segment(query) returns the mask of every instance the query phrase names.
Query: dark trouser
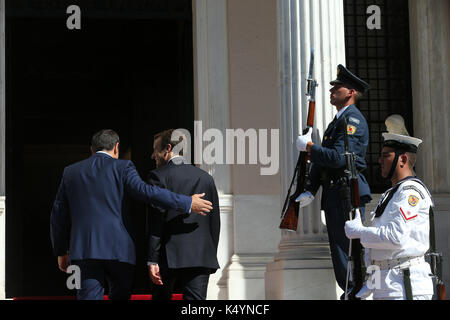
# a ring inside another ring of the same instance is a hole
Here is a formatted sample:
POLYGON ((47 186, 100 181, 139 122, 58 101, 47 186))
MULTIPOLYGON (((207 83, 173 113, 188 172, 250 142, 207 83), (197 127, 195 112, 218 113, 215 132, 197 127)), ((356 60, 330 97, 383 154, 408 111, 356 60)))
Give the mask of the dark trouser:
MULTIPOLYGON (((334 202, 335 206, 328 206, 325 211, 326 222, 332 259, 336 281, 341 289, 345 291, 348 259, 348 253, 350 240, 346 237, 344 228, 345 222, 349 219, 347 211, 345 213, 341 202, 334 202)), ((360 209, 362 219, 364 219, 365 213, 365 204, 360 209)), ((350 292, 352 288, 352 283, 350 282, 348 286, 348 292, 350 292)))
POLYGON ((81 276, 81 288, 77 292, 77 300, 103 300, 106 282, 108 283, 109 289, 109 300, 127 300, 130 298, 133 281, 134 271, 135 266, 131 264, 117 261, 115 260, 106 260, 88 259, 86 260, 73 260, 70 264, 76 265, 80 268, 81 276))
POLYGON ((165 269, 160 269, 161 276, 163 284, 162 286, 157 285, 153 285, 152 298, 154 300, 169 300, 172 296, 173 293, 183 293, 183 300, 206 300, 207 289, 210 273, 210 269, 204 268, 191 268, 169 269, 165 269))

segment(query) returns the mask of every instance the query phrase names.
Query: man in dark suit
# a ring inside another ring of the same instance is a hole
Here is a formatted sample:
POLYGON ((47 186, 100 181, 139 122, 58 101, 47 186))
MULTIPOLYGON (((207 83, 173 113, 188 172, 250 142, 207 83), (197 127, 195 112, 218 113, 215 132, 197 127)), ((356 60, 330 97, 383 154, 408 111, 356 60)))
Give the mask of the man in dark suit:
MULTIPOLYGON (((370 189, 366 179, 361 172, 367 167, 365 157, 369 139, 368 125, 364 117, 356 106, 357 102, 369 88, 368 84, 343 66, 339 64, 336 79, 329 83, 333 86, 330 90, 330 103, 336 107, 337 114, 324 133, 323 140, 321 146, 314 144, 311 140, 311 130, 306 135, 298 136, 297 145, 299 151, 307 151, 310 155, 310 160, 312 164, 309 175, 310 179, 306 187, 306 192, 301 194, 298 198, 301 207, 308 205, 312 201, 317 190, 322 186, 322 193, 321 206, 325 213, 328 234, 335 275, 338 285, 345 291, 346 283, 349 240, 344 233, 344 226, 349 217, 349 208, 343 207, 342 191, 346 165, 344 139, 345 131, 347 131, 349 151, 355 153, 357 157, 356 164, 358 172, 359 191, 361 204, 360 211, 364 219, 365 204, 371 200, 370 189)), ((352 284, 350 283, 347 292, 351 292, 352 284)))
POLYGON ((205 198, 210 200, 213 204, 212 212, 204 219, 197 219, 202 217, 191 216, 169 209, 163 215, 155 213, 151 215, 148 264, 150 277, 153 283, 153 299, 170 299, 173 293, 183 293, 183 300, 206 300, 207 288, 210 274, 215 272, 219 267, 217 255, 220 227, 220 217, 218 195, 213 178, 206 172, 192 165, 186 163, 185 159, 176 152, 179 141, 172 140, 173 128, 155 135, 152 158, 155 159, 157 168, 150 173, 149 178, 150 183, 164 187, 174 192, 182 194, 189 194, 201 190, 206 193, 205 198))
POLYGON ((128 216, 126 210, 126 202, 127 194, 139 200, 166 208, 178 210, 188 215, 191 211, 205 215, 212 207, 209 201, 201 199, 201 195, 188 196, 175 194, 169 191, 147 184, 141 180, 132 162, 128 160, 119 160, 119 136, 113 130, 102 130, 93 136, 91 147, 92 156, 65 168, 60 186, 52 209, 50 223, 50 232, 54 252, 58 259, 59 268, 66 273, 69 263, 79 266, 81 273, 81 287, 77 292, 78 299, 103 299, 106 278, 110 289, 109 299, 130 299, 135 261, 135 249, 133 241, 127 230, 128 216))

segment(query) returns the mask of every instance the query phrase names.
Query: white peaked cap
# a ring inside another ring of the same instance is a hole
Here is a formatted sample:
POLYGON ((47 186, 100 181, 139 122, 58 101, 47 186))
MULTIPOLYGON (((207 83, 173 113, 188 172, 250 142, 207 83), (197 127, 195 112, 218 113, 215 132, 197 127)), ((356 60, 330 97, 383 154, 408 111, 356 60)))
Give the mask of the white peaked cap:
POLYGON ((403 144, 414 145, 412 146, 418 147, 422 141, 423 140, 414 137, 396 134, 388 133, 386 132, 382 134, 385 140, 385 142, 388 141, 396 141, 403 144))

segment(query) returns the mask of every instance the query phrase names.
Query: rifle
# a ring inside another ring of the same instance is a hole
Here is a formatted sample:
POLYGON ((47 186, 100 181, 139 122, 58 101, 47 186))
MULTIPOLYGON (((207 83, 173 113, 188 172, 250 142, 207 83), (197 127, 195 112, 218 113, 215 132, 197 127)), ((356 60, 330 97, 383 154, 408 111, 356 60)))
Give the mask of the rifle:
MULTIPOLYGON (((299 210, 299 203, 294 200, 305 190, 306 182, 308 178, 309 168, 309 157, 307 152, 300 152, 288 192, 282 210, 281 218, 282 220, 279 227, 281 229, 285 229, 291 231, 297 231, 299 210), (291 189, 296 178, 297 178, 296 190, 292 196, 291 194, 291 189)), ((314 50, 312 48, 311 53, 309 74, 307 80, 307 90, 306 95, 309 96, 309 104, 306 128, 303 130, 303 134, 307 133, 308 129, 313 127, 314 123, 315 103, 315 89, 318 85, 316 80, 313 78, 314 56, 314 50)))
POLYGON ((446 300, 446 290, 444 282, 442 280, 442 253, 436 251, 435 238, 435 234, 434 213, 432 207, 430 207, 429 215, 430 227, 430 249, 427 255, 430 257, 430 264, 432 273, 435 280, 436 286, 436 300, 446 300))
MULTIPOLYGON (((347 129, 347 122, 345 117, 343 123, 345 125, 344 132, 344 138, 346 165, 346 170, 347 180, 344 176, 342 183, 343 187, 341 195, 343 202, 347 205, 347 209, 344 204, 344 210, 348 209, 349 215, 349 219, 352 220, 355 218, 356 211, 360 206, 360 201, 358 177, 356 166, 356 154, 349 152, 349 147, 347 129)), ((362 247, 359 239, 350 240, 349 246, 347 272, 345 294, 345 300, 357 300, 356 295, 362 287, 364 282, 363 273, 362 252, 362 247), (348 293, 348 285, 350 278, 350 268, 351 270, 353 287, 350 296, 348 293)))

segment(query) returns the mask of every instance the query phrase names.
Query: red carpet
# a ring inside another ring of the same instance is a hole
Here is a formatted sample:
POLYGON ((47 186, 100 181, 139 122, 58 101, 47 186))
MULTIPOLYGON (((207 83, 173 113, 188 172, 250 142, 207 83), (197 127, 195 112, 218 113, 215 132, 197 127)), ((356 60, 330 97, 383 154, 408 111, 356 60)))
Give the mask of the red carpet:
MULTIPOLYGON (((32 296, 30 297, 14 297, 13 300, 77 300, 76 296, 32 296)), ((130 300, 151 300, 153 296, 149 295, 132 295, 130 300)), ((182 300, 182 294, 173 294, 171 300, 182 300)), ((109 300, 108 295, 104 295, 104 300, 109 300)))

